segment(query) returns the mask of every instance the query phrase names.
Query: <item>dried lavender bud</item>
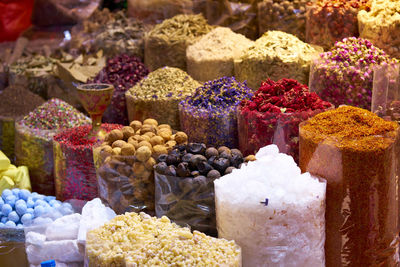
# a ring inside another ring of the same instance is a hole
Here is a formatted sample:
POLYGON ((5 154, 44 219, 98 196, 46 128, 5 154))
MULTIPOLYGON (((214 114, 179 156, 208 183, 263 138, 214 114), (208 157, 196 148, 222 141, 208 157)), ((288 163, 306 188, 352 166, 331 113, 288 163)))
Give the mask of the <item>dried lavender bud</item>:
POLYGON ((218 156, 219 154, 217 149, 213 147, 209 147, 211 148, 207 148, 205 154, 206 157, 209 158, 213 156, 218 156))

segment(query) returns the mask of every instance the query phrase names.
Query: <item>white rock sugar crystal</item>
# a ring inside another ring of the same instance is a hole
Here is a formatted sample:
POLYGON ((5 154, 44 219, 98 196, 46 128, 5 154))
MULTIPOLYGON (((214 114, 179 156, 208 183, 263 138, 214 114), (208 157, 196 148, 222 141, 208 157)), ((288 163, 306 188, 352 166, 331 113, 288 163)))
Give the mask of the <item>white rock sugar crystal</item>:
POLYGON ((285 154, 280 153, 276 145, 271 145, 260 149, 256 156, 256 160, 215 181, 216 214, 219 237, 235 241, 242 249, 243 266, 283 266, 287 267, 294 266, 310 266, 314 267, 325 266, 324 246, 325 238, 325 208, 326 182, 321 181, 307 173, 302 174, 292 157, 285 154))

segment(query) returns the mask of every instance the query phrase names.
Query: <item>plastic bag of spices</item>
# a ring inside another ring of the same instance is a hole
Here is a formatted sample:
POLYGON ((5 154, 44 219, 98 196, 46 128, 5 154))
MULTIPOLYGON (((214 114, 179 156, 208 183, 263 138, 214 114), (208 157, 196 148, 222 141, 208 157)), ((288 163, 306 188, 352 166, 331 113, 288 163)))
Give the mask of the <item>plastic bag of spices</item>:
POLYGON ((306 20, 306 42, 309 43, 321 46, 325 49, 329 49, 334 45, 336 41, 339 41, 346 37, 359 37, 357 15, 359 10, 369 9, 369 0, 337 0, 333 1, 327 0, 317 0, 317 1, 309 3, 307 7, 306 20))
POLYGON ((3 266, 13 267, 28 266, 29 264, 25 250, 25 237, 23 229, 9 228, 2 228, 0 231, 0 265, 3 266))
POLYGON ((400 151, 399 125, 392 121, 387 121, 364 109, 348 106, 343 106, 334 110, 321 113, 300 124, 300 167, 303 172, 307 171, 316 176, 324 177, 327 181, 326 213, 326 239, 325 246, 326 266, 395 266, 399 265, 398 246, 399 223, 398 178, 398 166, 400 151))
POLYGON ((300 40, 305 41, 306 29, 306 9, 308 0, 292 1, 269 0, 265 0, 258 3, 257 7, 258 11, 258 15, 259 35, 261 35, 265 32, 271 30, 276 30, 286 32, 297 36, 300 40))

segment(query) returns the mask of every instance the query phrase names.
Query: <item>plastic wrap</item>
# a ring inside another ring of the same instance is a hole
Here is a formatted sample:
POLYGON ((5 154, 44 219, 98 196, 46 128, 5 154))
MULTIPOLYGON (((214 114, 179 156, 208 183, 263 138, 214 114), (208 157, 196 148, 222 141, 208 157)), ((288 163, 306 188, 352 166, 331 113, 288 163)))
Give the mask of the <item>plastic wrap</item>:
POLYGON ((306 19, 306 42, 309 43, 321 46, 325 49, 330 49, 336 41, 339 41, 346 37, 358 37, 358 24, 357 17, 358 9, 348 5, 338 4, 314 3, 310 2, 307 6, 306 19))
POLYGON ((12 160, 14 163, 15 157, 14 151, 15 131, 15 119, 10 117, 5 117, 0 115, 0 150, 4 152, 6 156, 12 160))
POLYGON ((185 178, 176 176, 164 175, 160 174, 155 171, 155 208, 157 217, 166 216, 174 222, 183 226, 189 225, 192 230, 197 230, 213 236, 217 235, 216 227, 214 193, 214 187, 213 183, 214 179, 203 177, 189 177, 185 178))
POLYGON ((55 195, 53 168, 54 168, 53 151, 53 143, 52 138, 58 131, 44 130, 37 130, 29 128, 20 121, 15 123, 15 151, 16 163, 18 166, 23 165, 28 167, 33 191, 36 192, 47 195, 55 195))
POLYGON ((321 176, 327 179, 326 218, 326 240, 325 244, 326 266, 395 266, 399 265, 398 246, 398 237, 399 233, 398 222, 398 183, 399 129, 397 124, 385 121, 365 110, 347 106, 337 109, 339 114, 329 114, 331 111, 316 116, 310 120, 300 124, 300 165, 302 172, 307 171, 314 175, 321 176), (318 123, 315 119, 328 121, 326 125, 318 123), (325 136, 326 131, 331 134, 325 136), (330 127, 336 128, 331 131, 330 127))
POLYGON ((15 267, 28 266, 28 262, 27 257, 25 250, 25 240, 24 229, 1 228, 0 231, 0 266, 15 267))
POLYGON ((300 40, 305 41, 306 29, 306 14, 307 0, 293 1, 267 0, 258 3, 258 16, 259 34, 261 35, 265 32, 269 30, 277 30, 286 32, 297 36, 300 40))

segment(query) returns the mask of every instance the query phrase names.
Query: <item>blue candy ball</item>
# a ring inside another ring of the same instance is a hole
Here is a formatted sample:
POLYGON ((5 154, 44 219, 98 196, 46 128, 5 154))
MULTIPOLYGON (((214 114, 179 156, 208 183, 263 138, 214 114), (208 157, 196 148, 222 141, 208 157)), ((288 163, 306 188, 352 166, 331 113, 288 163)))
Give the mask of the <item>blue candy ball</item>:
POLYGON ((20 218, 19 217, 17 213, 18 212, 13 211, 11 212, 10 212, 8 216, 8 220, 11 221, 15 222, 15 223, 19 221, 20 218))
POLYGON ((24 224, 26 224, 30 222, 33 218, 32 214, 28 213, 24 214, 21 218, 21 222, 24 224))
POLYGON ((0 197, 0 210, 4 204, 4 202, 3 198, 0 197))
POLYGON ((19 223, 18 225, 17 223, 17 228, 20 229, 24 228, 23 227, 23 225, 19 223))
POLYGON ((0 228, 4 228, 5 227, 4 223, 1 223, 0 221, 0 228))
POLYGON ((18 200, 15 205, 15 209, 17 213, 21 216, 26 213, 27 207, 26 202, 22 200, 18 200), (21 201, 23 202, 20 202, 21 201))
POLYGON ((1 211, 4 216, 8 216, 9 214, 12 210, 12 209, 11 205, 7 204, 4 204, 2 207, 1 211))
POLYGON ((42 200, 44 199, 44 195, 38 194, 34 195, 32 192, 32 197, 34 201, 39 200, 39 199, 42 200))
POLYGON ((20 190, 19 188, 15 188, 11 190, 14 195, 18 198, 19 198, 19 194, 20 190))
POLYGON ((23 189, 22 188, 19 192, 19 198, 24 200, 27 201, 27 200, 31 194, 29 190, 23 189))
POLYGON ((32 208, 28 208, 27 207, 26 214, 28 213, 33 215, 34 213, 34 209, 32 208))
POLYGON ((12 207, 16 206, 15 205, 16 200, 17 200, 15 196, 14 195, 10 195, 6 197, 5 202, 6 203, 10 205, 12 207))
POLYGON ((6 227, 12 227, 12 228, 16 227, 16 225, 14 221, 7 221, 5 224, 6 227))
POLYGON ((1 223, 6 223, 8 219, 8 217, 3 217, 2 216, 1 223))
POLYGON ((35 202, 34 206, 36 207, 39 206, 46 206, 47 203, 43 200, 39 199, 38 198, 35 202))
POLYGON ((9 196, 13 194, 11 190, 10 189, 7 189, 3 190, 2 194, 2 198, 5 200, 7 196, 9 196))
POLYGON ((54 196, 45 196, 44 199, 46 202, 49 202, 56 199, 56 197, 54 196))
POLYGON ((29 208, 33 208, 35 203, 32 198, 29 197, 27 201, 27 207, 29 208))
POLYGON ((45 208, 42 206, 36 206, 34 210, 34 215, 35 217, 39 217, 45 212, 45 208))

